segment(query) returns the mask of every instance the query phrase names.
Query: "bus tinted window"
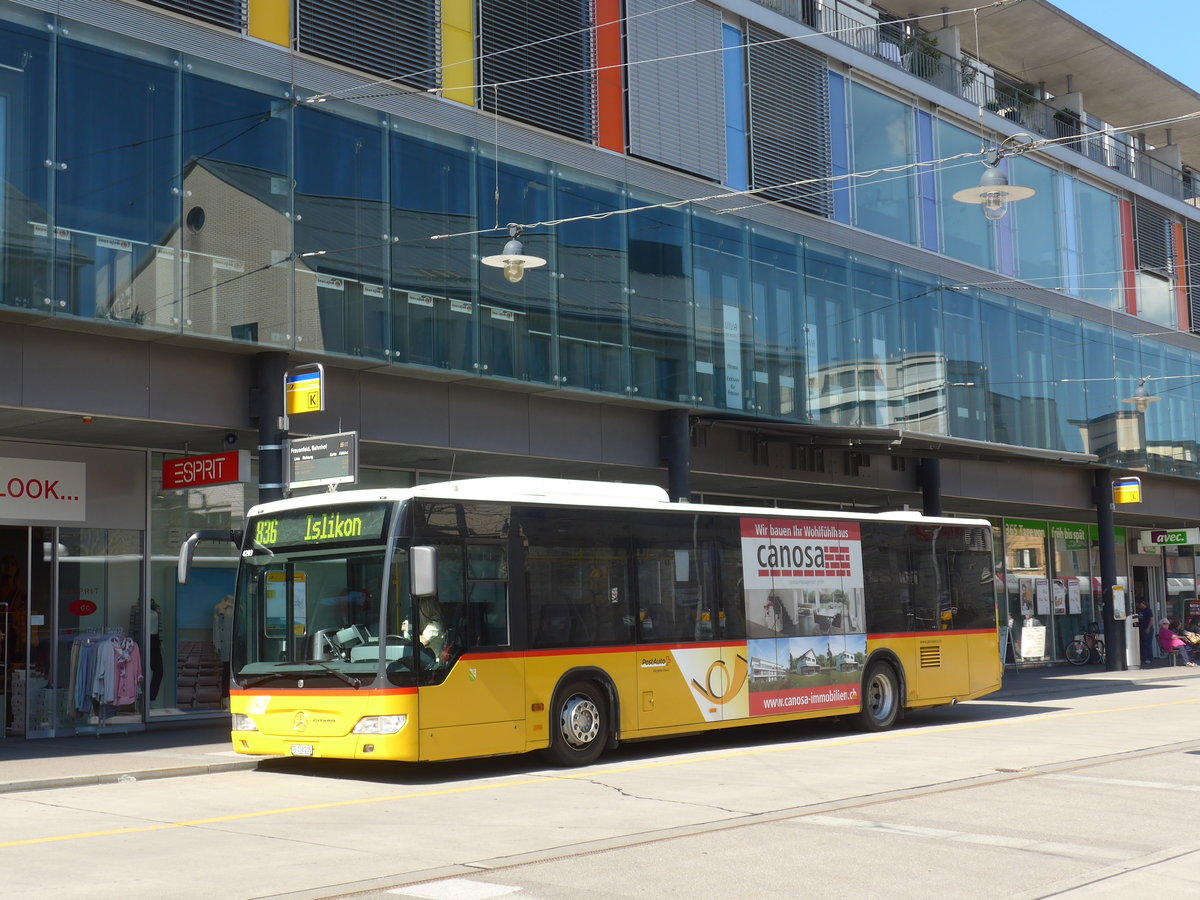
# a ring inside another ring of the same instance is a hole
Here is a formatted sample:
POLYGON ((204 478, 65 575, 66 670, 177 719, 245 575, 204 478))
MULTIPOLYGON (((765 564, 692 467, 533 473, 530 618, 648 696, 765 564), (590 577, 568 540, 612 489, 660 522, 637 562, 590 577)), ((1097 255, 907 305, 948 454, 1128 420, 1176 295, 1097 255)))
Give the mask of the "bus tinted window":
POLYGON ((867 598, 867 628, 872 634, 995 628, 995 621, 990 534, 985 528, 972 527, 863 523, 862 538, 865 589, 867 598))
POLYGON ((466 614, 469 630, 468 642, 471 647, 486 647, 509 645, 508 580, 507 553, 505 547, 498 545, 469 545, 467 549, 467 585, 466 614))
POLYGON ((745 637, 744 599, 739 519, 731 517, 649 513, 634 513, 632 534, 638 594, 638 636, 641 641, 675 643, 745 637))
POLYGON ((550 508, 524 511, 520 519, 526 546, 526 580, 530 647, 538 648, 627 643, 632 640, 633 614, 627 580, 628 527, 622 514, 605 511, 550 508))
POLYGON ((498 538, 508 534, 510 509, 507 505, 475 502, 464 504, 441 501, 420 501, 413 504, 416 532, 427 542, 432 542, 439 537, 467 538, 471 537, 498 538))
POLYGON ((910 586, 916 577, 911 568, 907 535, 908 526, 900 524, 864 522, 861 527, 861 534, 866 606, 866 630, 872 633, 900 633, 912 630, 910 611, 910 586))
POLYGON ((949 627, 960 629, 993 629, 997 627, 994 571, 989 530, 977 527, 948 529, 946 554, 947 572, 953 606, 949 627))

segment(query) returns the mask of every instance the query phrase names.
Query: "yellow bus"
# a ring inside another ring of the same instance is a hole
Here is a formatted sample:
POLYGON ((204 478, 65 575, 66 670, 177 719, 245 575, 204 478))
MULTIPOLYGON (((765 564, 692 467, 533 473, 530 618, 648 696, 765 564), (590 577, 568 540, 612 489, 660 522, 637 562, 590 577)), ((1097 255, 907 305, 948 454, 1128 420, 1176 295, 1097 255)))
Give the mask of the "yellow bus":
POLYGON ((180 578, 185 581, 197 541, 222 537, 241 545, 231 660, 232 747, 245 754, 422 761, 543 751, 558 765, 589 764, 617 743, 759 723, 850 715, 869 731, 889 728, 904 712, 983 696, 1001 686, 991 529, 984 520, 674 503, 658 487, 534 478, 480 478, 396 490, 354 491, 289 499, 253 507, 243 532, 199 532, 180 551, 180 578))

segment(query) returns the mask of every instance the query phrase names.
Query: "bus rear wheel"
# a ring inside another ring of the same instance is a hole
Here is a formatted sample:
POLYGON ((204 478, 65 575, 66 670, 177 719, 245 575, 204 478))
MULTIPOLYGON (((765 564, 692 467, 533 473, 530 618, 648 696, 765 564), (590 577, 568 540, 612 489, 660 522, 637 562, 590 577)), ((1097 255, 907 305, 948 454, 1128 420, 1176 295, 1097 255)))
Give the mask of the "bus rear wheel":
POLYGON ((898 717, 900 705, 898 681, 894 669, 885 662, 876 661, 868 667, 863 684, 862 708, 858 715, 858 723, 865 731, 883 731, 891 727, 898 717))
POLYGON ((596 761, 606 745, 608 731, 606 705, 602 692, 594 682, 578 681, 566 685, 560 692, 552 711, 551 740, 547 753, 549 759, 557 765, 566 766, 588 765, 596 761))

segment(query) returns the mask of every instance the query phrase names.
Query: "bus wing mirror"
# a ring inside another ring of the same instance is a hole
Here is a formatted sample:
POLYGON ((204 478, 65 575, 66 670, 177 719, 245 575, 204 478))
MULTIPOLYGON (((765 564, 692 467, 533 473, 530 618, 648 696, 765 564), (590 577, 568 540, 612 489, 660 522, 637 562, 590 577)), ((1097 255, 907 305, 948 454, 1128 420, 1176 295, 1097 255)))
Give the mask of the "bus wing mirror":
POLYGON ((187 584, 197 544, 203 540, 219 542, 226 541, 232 543, 240 549, 243 533, 238 530, 200 530, 191 534, 180 547, 178 559, 177 579, 179 584, 187 584))
POLYGON ((410 593, 417 598, 436 595, 437 589, 438 553, 436 548, 431 546, 413 546, 410 551, 410 593))

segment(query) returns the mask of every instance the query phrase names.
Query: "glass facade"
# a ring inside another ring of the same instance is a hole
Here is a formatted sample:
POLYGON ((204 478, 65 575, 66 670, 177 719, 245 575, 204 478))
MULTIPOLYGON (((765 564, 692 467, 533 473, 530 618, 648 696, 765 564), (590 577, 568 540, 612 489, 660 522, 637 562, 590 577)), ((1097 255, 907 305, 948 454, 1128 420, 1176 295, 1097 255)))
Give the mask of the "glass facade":
MULTIPOLYGON (((1199 355, 1118 334, 1076 317, 916 272, 742 219, 689 207, 606 214, 671 200, 632 192, 625 185, 345 103, 293 103, 290 86, 82 27, 56 38, 36 22, 9 21, 0 28, 0 52, 25 61, 20 74, 2 67, 5 183, 0 304, 63 316, 396 364, 824 424, 892 427, 1030 447, 1095 453, 1111 464, 1196 476, 1194 433, 1200 384, 1164 382, 1163 399, 1141 414, 1125 403, 1140 378, 1195 372, 1199 355), (476 261, 506 240, 505 223, 573 220, 522 234, 526 250, 549 261, 514 285, 476 261)), ((911 173, 857 179, 849 192, 854 225, 906 243, 917 243, 933 217, 942 253, 983 267, 1010 265, 1017 276, 1114 308, 1123 301, 1117 197, 1029 158, 1009 160, 1011 178, 1038 191, 995 225, 948 195, 978 179, 979 165, 945 166, 924 188, 911 173)), ((857 171, 911 163, 919 144, 913 107, 855 82, 846 91, 847 165, 857 171)), ((940 156, 978 149, 977 136, 936 120, 930 135, 940 156)), ((1174 300, 1168 287, 1142 291, 1142 307, 1156 320, 1173 321, 1174 300)))
MULTIPOLYGON (((22 74, 3 69, 6 191, 1 304, 66 316, 441 370, 833 425, 884 426, 1040 448, 1093 452, 1112 464, 1196 475, 1193 436, 1200 385, 1175 383, 1144 415, 1121 403, 1142 376, 1196 371, 1196 355, 1138 340, 1108 352, 1121 339, 1078 318, 964 286, 695 206, 605 215, 667 199, 631 195, 626 186, 345 103, 292 103, 288 86, 83 28, 55 40, 33 22, 0 28, 0 52, 26 59, 22 74), (573 220, 522 234, 527 250, 549 261, 514 284, 477 261, 505 241, 504 223, 573 220)), ((1038 283, 1057 284, 1066 271, 1075 293, 1106 307, 1121 304, 1120 217, 1113 195, 1024 157, 1010 161, 1011 178, 1039 192, 1012 210, 1013 274, 1038 283)), ((917 143, 912 107, 853 82, 847 90, 848 165, 858 171, 912 162, 917 143)), ((910 244, 918 241, 926 191, 911 174, 883 174, 853 182, 853 224, 910 244)), ((941 202, 941 252, 981 266, 1003 263, 1004 234, 967 205, 941 202)), ((935 121, 936 154, 973 151, 979 139, 945 121, 935 121)), ((935 192, 942 198, 979 178, 976 164, 938 169, 935 192)), ((1146 289, 1141 304, 1166 320, 1175 300, 1146 289)))
MULTIPOLYGON (((1005 658, 1010 663, 1025 664, 1064 660, 1066 645, 1102 622, 1101 581, 1098 554, 1098 531, 1094 525, 1033 520, 1005 519, 996 529, 1003 538, 1003 563, 1005 589, 1002 601, 1001 624, 1008 626, 1012 645, 1005 658)), ((1117 586, 1130 587, 1129 559, 1120 548, 1124 546, 1126 529, 1116 527, 1114 535, 1117 546, 1117 586)))
MULTIPOLYGON (((859 173, 903 165, 916 161, 913 108, 857 83, 850 86, 850 170, 859 173)), ((915 202, 916 189, 915 176, 910 172, 884 173, 856 180, 853 195, 853 222, 860 228, 907 243, 916 243, 915 202)))
MULTIPOLYGON (((293 103, 290 86, 82 27, 55 37, 31 15, 0 26, 0 54, 24 60, 20 73, 2 67, 5 191, 0 304, 56 315, 387 363, 824 424, 899 428, 1037 448, 1090 452, 1115 465, 1196 476, 1194 434, 1200 383, 1163 381, 1162 399, 1142 414, 1123 402, 1141 378, 1194 373, 1200 355, 1119 334, 1076 317, 969 286, 942 283, 925 274, 696 206, 607 215, 672 199, 630 192, 627 185, 345 103, 293 103), (514 285, 476 261, 506 240, 505 223, 572 220, 523 233, 526 250, 549 261, 514 285)), ((1122 303, 1120 213, 1115 195, 1022 156, 1007 162, 1011 178, 1038 191, 997 224, 947 197, 978 179, 979 165, 945 166, 926 184, 910 173, 883 173, 855 181, 849 192, 853 225, 907 243, 918 243, 932 218, 943 254, 985 267, 1012 268, 1015 275, 1114 309, 1122 303)), ((912 162, 919 144, 913 107, 856 82, 846 90, 846 164, 857 172, 912 162)), ((979 138, 945 121, 932 121, 926 136, 940 156, 977 150, 979 138)), ((1169 283, 1142 290, 1142 307, 1154 321, 1175 321, 1169 283)))

